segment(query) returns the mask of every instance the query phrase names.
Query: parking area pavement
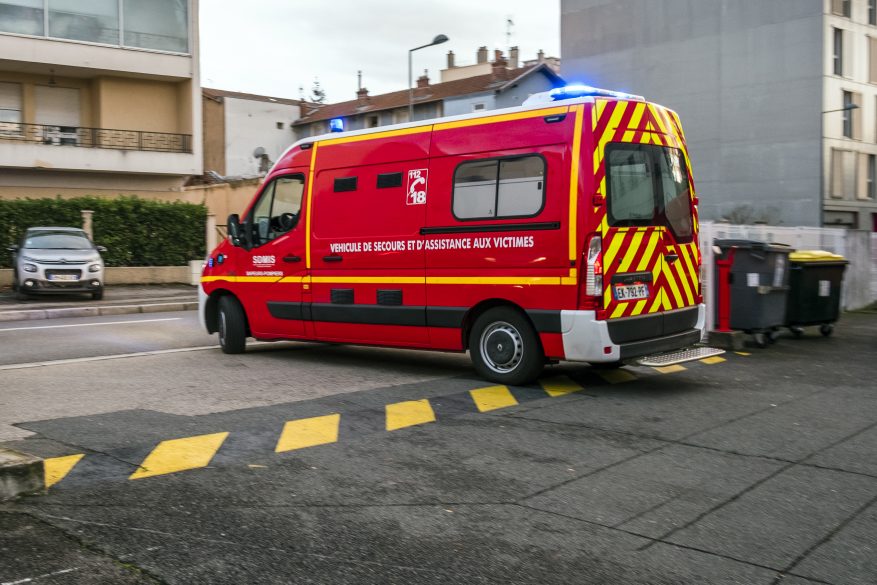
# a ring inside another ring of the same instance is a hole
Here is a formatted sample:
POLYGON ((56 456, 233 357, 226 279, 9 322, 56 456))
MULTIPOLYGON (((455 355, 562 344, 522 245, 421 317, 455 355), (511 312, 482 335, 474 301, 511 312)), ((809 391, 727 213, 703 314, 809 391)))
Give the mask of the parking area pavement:
MULTIPOLYGON (((800 340, 784 337, 767 350, 752 349, 667 370, 633 367, 607 371, 567 364, 551 367, 533 387, 498 387, 477 380, 462 357, 366 348, 296 344, 265 348, 231 358, 211 350, 40 368, 38 380, 43 384, 84 373, 109 384, 113 371, 132 398, 130 407, 76 409, 76 396, 88 389, 73 383, 68 412, 14 421, 29 436, 1 445, 47 457, 48 493, 0 505, 0 583, 275 583, 598 583, 873 584, 877 579, 877 395, 874 384, 877 315, 846 315, 831 339, 811 331, 800 340), (152 409, 144 399, 152 392, 159 400, 152 409), (191 398, 211 403, 199 410, 191 398)), ((18 385, 26 382, 15 369, 0 373, 18 385)))

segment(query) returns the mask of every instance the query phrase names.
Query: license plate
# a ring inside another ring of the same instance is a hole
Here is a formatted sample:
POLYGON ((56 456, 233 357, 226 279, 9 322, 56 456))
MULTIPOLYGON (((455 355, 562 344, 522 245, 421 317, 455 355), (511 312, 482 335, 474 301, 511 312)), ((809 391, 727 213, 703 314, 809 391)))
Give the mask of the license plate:
POLYGON ((77 281, 78 279, 76 275, 60 274, 54 275, 49 275, 47 280, 58 281, 77 281))
POLYGON ((624 301, 648 299, 649 297, 649 290, 647 284, 636 284, 632 285, 616 285, 614 288, 616 301, 624 301))

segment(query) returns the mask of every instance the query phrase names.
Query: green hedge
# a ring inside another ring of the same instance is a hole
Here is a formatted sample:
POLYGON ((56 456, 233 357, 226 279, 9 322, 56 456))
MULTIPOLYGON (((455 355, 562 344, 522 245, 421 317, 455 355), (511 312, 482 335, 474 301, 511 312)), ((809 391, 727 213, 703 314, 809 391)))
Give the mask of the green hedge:
POLYGON ((44 226, 61 226, 78 227, 82 225, 81 210, 94 210, 93 221, 94 242, 109 249, 102 255, 107 266, 178 266, 205 257, 205 229, 207 210, 204 205, 178 202, 169 203, 130 197, 107 199, 87 197, 59 199, 30 199, 0 200, 0 267, 10 267, 11 255, 5 252, 8 246, 18 243, 27 227, 44 226))

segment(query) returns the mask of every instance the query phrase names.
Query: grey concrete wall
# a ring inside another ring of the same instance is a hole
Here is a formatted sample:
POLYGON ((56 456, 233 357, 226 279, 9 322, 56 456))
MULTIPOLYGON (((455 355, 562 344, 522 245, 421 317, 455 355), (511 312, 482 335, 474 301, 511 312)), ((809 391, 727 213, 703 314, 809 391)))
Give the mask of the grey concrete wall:
POLYGON ((818 225, 820 217, 820 161, 822 57, 822 0, 562 0, 561 21, 563 76, 570 83, 577 82, 644 95, 648 99, 674 109, 680 114, 689 145, 703 219, 761 220, 780 225, 818 225))

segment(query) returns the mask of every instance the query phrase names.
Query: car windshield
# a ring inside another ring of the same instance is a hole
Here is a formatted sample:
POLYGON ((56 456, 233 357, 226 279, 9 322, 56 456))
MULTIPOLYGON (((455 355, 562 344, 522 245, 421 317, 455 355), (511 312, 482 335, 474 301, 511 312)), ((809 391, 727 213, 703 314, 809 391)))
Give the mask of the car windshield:
POLYGON ((45 232, 36 232, 25 238, 24 249, 50 249, 73 250, 87 250, 93 247, 90 241, 82 234, 67 232, 45 232))

